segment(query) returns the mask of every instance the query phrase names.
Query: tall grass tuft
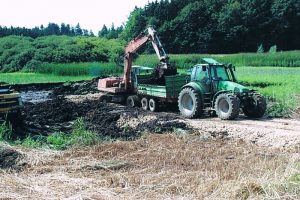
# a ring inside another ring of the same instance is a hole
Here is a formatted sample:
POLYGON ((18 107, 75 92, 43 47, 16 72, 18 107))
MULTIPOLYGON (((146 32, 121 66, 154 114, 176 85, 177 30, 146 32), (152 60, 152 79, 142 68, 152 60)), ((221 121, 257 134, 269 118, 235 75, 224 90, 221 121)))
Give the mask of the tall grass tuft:
POLYGON ((90 63, 78 63, 60 64, 56 64, 50 63, 44 64, 37 68, 37 73, 46 74, 52 74, 62 76, 80 76, 84 75, 89 76, 98 76, 116 74, 122 72, 122 68, 118 66, 114 63, 88 62, 90 63))
POLYGON ((0 117, 0 141, 3 140, 8 140, 12 139, 13 133, 12 129, 12 125, 7 119, 7 115, 6 115, 4 120, 3 121, 0 117))

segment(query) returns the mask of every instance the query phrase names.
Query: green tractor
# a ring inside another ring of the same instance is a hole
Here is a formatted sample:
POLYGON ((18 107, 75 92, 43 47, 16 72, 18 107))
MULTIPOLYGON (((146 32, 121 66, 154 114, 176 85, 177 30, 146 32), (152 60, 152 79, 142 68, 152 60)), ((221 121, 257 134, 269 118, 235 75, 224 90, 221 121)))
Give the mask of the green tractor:
POLYGON ((199 117, 206 111, 213 115, 217 115, 219 118, 227 120, 232 120, 238 117, 240 109, 241 108, 246 116, 253 118, 259 118, 264 115, 266 108, 266 99, 259 93, 255 92, 255 90, 246 88, 246 87, 236 83, 236 78, 234 74, 235 68, 231 63, 227 66, 224 64, 219 63, 213 59, 209 58, 202 59, 208 64, 197 64, 191 68, 191 74, 189 82, 185 85, 182 88, 178 98, 178 104, 180 112, 185 118, 194 118, 199 117))

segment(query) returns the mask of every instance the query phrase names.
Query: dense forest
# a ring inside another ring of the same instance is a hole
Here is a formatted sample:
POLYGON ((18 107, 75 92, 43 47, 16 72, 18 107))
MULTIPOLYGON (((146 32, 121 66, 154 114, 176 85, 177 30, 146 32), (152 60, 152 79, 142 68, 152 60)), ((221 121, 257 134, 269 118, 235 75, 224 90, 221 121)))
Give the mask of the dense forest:
MULTIPOLYGON (((109 62, 122 53, 127 43, 150 25, 154 26, 167 52, 175 54, 192 53, 226 54, 230 53, 266 51, 275 46, 277 51, 300 50, 300 0, 203 0, 199 1, 193 0, 164 0, 149 3, 143 8, 135 7, 128 17, 127 23, 122 26, 115 28, 113 23, 109 29, 105 24, 95 37, 93 32, 81 28, 78 22, 76 28, 62 22, 60 26, 54 23, 49 23, 47 27, 40 26, 32 29, 17 27, 0 27, 0 72, 10 72, 22 70, 32 70, 43 63, 99 62, 109 62)), ((150 45, 142 50, 147 53, 153 53, 153 49, 150 45)))
POLYGON ((193 0, 171 0, 173 1, 164 0, 150 3, 144 8, 136 8, 131 14, 122 35, 127 40, 138 34, 149 24, 153 25, 159 33, 160 38, 165 45, 165 49, 170 53, 227 53, 250 52, 255 52, 260 45, 266 50, 275 45, 281 51, 300 49, 300 0, 203 0, 199 1, 193 0))

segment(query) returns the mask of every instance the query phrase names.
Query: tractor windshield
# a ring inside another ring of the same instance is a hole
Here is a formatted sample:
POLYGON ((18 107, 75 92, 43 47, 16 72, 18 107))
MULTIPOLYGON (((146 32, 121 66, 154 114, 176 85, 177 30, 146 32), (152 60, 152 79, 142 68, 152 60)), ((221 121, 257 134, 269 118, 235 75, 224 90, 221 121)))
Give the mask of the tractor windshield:
POLYGON ((227 72, 225 68, 225 66, 212 66, 211 69, 211 75, 213 80, 223 80, 228 81, 229 79, 227 72))

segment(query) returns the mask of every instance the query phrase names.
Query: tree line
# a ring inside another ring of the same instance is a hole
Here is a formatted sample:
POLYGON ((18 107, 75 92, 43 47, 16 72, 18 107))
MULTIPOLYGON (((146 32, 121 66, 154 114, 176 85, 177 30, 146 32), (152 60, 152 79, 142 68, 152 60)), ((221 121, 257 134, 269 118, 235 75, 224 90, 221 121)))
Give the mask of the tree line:
MULTIPOLYGON (((35 39, 42 36, 56 35, 79 36, 84 36, 95 37, 95 36, 92 30, 88 31, 87 29, 83 29, 81 28, 79 23, 74 27, 68 24, 63 23, 59 26, 58 24, 53 23, 49 23, 47 27, 44 27, 42 24, 40 27, 36 27, 31 29, 23 27, 12 27, 14 26, 8 27, 4 26, 3 28, 0 24, 0 38, 12 35, 19 36, 23 36, 30 37, 35 39)), ((103 26, 102 30, 98 32, 98 37, 103 37, 109 39, 116 39, 123 30, 123 26, 122 26, 115 28, 113 23, 110 28, 106 28, 108 27, 105 25, 103 26)))
POLYGON ((250 0, 203 0, 199 1, 193 0, 171 0, 162 0, 149 3, 143 8, 136 8, 130 15, 124 30, 121 35, 127 41, 142 31, 151 23, 158 32, 160 38, 168 53, 227 53, 250 52, 256 52, 259 46, 268 49, 276 44, 278 50, 286 51, 300 49, 300 0, 250 0))

